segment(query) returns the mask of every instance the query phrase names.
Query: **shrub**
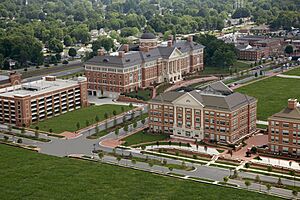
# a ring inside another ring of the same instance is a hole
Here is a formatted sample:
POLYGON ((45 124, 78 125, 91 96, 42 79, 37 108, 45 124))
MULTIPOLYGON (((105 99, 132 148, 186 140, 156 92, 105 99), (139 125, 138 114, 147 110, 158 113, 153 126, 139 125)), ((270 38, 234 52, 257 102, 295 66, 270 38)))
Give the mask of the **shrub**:
POLYGON ((22 143, 22 139, 20 137, 17 141, 17 143, 22 143))
POLYGON ((5 135, 4 137, 3 137, 5 141, 8 141, 9 137, 5 135))

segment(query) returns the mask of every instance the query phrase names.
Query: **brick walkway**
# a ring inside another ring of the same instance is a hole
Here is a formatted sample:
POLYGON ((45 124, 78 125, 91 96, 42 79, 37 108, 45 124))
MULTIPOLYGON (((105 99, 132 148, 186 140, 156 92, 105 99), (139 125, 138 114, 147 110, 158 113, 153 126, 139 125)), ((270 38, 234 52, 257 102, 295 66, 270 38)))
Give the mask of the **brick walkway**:
POLYGON ((233 152, 233 154, 231 158, 230 154, 226 154, 223 156, 227 158, 238 159, 246 160, 248 161, 254 158, 257 155, 253 155, 250 157, 246 157, 246 154, 247 150, 253 146, 260 146, 268 143, 268 135, 267 135, 257 134, 259 135, 255 135, 244 142, 248 143, 247 144, 246 146, 241 148, 239 151, 233 152))
POLYGON ((68 132, 66 131, 61 134, 60 135, 65 137, 65 139, 73 139, 81 136, 81 134, 77 134, 73 132, 68 132))
POLYGON ((181 87, 185 87, 196 83, 203 83, 203 82, 219 80, 219 78, 214 76, 208 76, 210 77, 205 77, 189 80, 185 81, 185 80, 177 82, 173 85, 167 89, 166 88, 165 92, 175 90, 181 87))

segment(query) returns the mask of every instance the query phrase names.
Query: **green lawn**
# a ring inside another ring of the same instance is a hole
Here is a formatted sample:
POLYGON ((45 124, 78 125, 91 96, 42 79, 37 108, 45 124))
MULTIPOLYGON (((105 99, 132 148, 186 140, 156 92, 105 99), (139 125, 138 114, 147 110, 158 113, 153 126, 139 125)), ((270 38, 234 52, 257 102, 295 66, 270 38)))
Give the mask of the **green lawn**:
MULTIPOLYGON (((206 75, 213 74, 229 74, 230 72, 228 67, 214 67, 209 66, 211 67, 205 67, 204 71, 201 73, 206 75)), ((250 64, 245 61, 236 61, 232 67, 232 72, 240 71, 245 70, 250 68, 250 64)))
POLYGON ((271 77, 248 85, 237 89, 236 91, 258 98, 258 119, 263 120, 267 120, 268 117, 278 112, 283 109, 287 106, 287 100, 290 98, 295 98, 300 99, 300 79, 295 79, 275 77, 271 77))
POLYGON ((123 107, 125 111, 126 111, 130 110, 129 106, 114 105, 106 104, 107 105, 95 106, 90 106, 85 108, 81 108, 77 110, 63 114, 62 115, 47 119, 31 125, 31 128, 35 128, 37 125, 41 131, 49 131, 50 128, 55 133, 61 133, 65 131, 69 131, 71 132, 76 131, 77 127, 76 125, 78 121, 80 124, 80 128, 83 128, 87 126, 86 121, 88 120, 90 125, 91 124, 96 123, 95 119, 97 115, 98 116, 100 121, 105 120, 104 115, 106 111, 111 117, 113 114, 113 110, 115 110, 118 114, 122 112, 121 106, 122 107, 123 107))
POLYGON ((142 131, 127 137, 122 140, 126 142, 127 143, 124 143, 125 146, 129 146, 138 144, 147 142, 151 142, 164 140, 170 137, 166 134, 156 134, 144 133, 144 131, 142 131))
POLYGON ((298 68, 290 70, 290 71, 284 73, 285 75, 289 75, 300 76, 300 67, 298 67, 298 68))
POLYGON ((36 199, 40 200, 47 199, 104 199, 110 200, 129 199, 193 199, 210 200, 221 199, 250 200, 254 199, 259 200, 274 200, 278 198, 247 191, 193 182, 188 180, 181 180, 174 178, 161 176, 135 170, 103 164, 85 161, 54 157, 41 154, 3 145, 0 145, 0 158, 1 162, 0 169, 0 190, 2 198, 6 200, 17 199, 36 199))

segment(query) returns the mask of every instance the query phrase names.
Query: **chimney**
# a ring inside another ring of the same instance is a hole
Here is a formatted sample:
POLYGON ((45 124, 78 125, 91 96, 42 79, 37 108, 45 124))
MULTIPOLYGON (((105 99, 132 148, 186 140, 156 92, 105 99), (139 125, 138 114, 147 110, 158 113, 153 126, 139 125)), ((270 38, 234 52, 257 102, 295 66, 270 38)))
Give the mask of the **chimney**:
POLYGON ((123 58, 125 54, 125 52, 123 51, 119 51, 118 53, 119 57, 123 58))
POLYGON ((168 47, 172 47, 173 43, 172 40, 169 40, 167 44, 168 47))
POLYGON ((193 42, 193 36, 191 35, 189 35, 187 39, 188 42, 193 42))
POLYGON ((129 52, 129 45, 128 44, 124 44, 124 49, 125 53, 129 52))
POLYGON ((168 41, 169 40, 173 41, 174 40, 173 35, 169 35, 168 37, 168 41))
POLYGON ((143 50, 145 51, 143 52, 149 52, 149 47, 148 46, 144 46, 143 50))
POLYGON ((288 108, 292 110, 297 108, 297 103, 298 105, 297 99, 288 99, 288 108))
POLYGON ((105 49, 101 48, 99 50, 98 48, 97 54, 98 52, 98 56, 103 56, 104 54, 104 50, 105 49))

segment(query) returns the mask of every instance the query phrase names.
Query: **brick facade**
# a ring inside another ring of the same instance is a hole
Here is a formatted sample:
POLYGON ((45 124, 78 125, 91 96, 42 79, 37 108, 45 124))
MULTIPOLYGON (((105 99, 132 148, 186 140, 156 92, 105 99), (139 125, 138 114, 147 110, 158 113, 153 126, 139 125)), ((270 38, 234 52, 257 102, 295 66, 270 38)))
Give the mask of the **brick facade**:
POLYGON ((88 90, 91 95, 96 95, 98 96, 107 95, 111 97, 117 97, 121 93, 131 92, 140 88, 147 88, 156 84, 164 82, 174 82, 182 80, 182 75, 197 71, 203 70, 203 46, 195 43, 190 35, 186 41, 177 41, 169 40, 167 46, 158 46, 157 39, 149 34, 141 38, 139 45, 135 50, 130 50, 129 45, 124 45, 120 48, 118 53, 114 55, 105 55, 103 50, 99 50, 99 55, 86 62, 85 67, 85 74, 88 80, 88 90))

